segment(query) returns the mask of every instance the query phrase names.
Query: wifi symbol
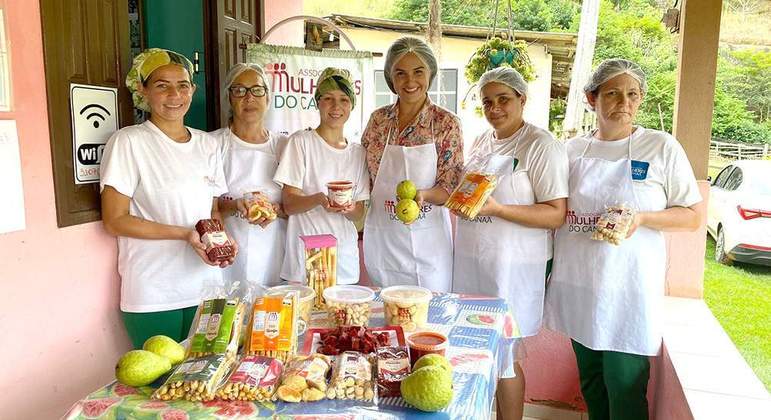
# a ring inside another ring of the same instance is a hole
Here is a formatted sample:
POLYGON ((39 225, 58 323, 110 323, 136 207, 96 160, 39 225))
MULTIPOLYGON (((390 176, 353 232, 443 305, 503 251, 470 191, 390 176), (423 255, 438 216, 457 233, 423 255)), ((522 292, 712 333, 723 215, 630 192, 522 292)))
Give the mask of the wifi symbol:
POLYGON ((86 115, 86 120, 91 121, 94 127, 95 128, 99 128, 100 124, 99 118, 101 121, 105 121, 106 119, 105 115, 102 115, 102 112, 108 116, 112 114, 106 109, 106 108, 98 104, 90 104, 83 107, 80 111, 80 115, 84 115, 87 111, 91 110, 92 112, 86 115))

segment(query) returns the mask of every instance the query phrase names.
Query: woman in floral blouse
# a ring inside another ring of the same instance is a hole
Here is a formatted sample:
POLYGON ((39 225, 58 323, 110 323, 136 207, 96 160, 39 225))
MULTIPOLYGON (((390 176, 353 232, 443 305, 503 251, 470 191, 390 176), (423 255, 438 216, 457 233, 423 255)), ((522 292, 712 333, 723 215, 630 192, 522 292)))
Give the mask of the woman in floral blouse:
POLYGON ((451 228, 448 210, 442 206, 461 177, 463 165, 463 143, 459 118, 451 112, 431 102, 427 94, 428 89, 437 72, 437 62, 429 46, 417 38, 405 37, 394 42, 387 53, 384 74, 389 88, 399 97, 395 104, 382 107, 374 112, 362 137, 362 145, 366 148, 367 163, 372 179, 371 205, 364 229, 364 261, 369 276, 377 286, 404 285, 419 285, 433 290, 445 292, 450 291, 453 267, 451 228), (395 193, 397 184, 404 180, 411 180, 419 190, 416 197, 421 209, 418 219, 410 225, 405 225, 395 217, 396 198, 395 193))

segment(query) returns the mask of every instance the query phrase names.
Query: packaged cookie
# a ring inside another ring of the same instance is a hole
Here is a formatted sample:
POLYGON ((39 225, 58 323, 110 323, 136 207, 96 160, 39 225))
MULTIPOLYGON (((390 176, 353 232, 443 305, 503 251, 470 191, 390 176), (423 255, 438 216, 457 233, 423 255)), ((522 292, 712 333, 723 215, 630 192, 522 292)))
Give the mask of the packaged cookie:
POLYGON ((477 215, 497 185, 497 177, 494 175, 475 172, 467 172, 459 184, 452 193, 445 204, 445 207, 458 213, 467 219, 474 219, 477 215))
POLYGON ((324 294, 329 318, 335 326, 368 326, 371 309, 371 304, 375 296, 373 291, 367 287, 352 285, 338 285, 325 289, 324 294))
POLYGON ((297 291, 286 292, 257 297, 254 302, 249 336, 245 348, 245 353, 251 355, 261 355, 276 358, 282 361, 286 361, 288 357, 296 353, 298 337, 299 307, 297 291))
POLYGON ((433 296, 432 292, 428 289, 418 286, 392 286, 382 290, 380 296, 384 303, 385 321, 387 325, 400 325, 405 331, 410 332, 422 327, 427 323, 429 304, 433 296))
POLYGON ((375 383, 373 373, 373 359, 362 353, 351 351, 346 351, 336 357, 329 386, 326 392, 326 397, 330 399, 374 401, 375 397, 375 383))
POLYGON ((188 357, 192 358, 219 353, 227 353, 233 356, 237 353, 244 319, 247 315, 247 305, 242 297, 234 297, 236 293, 226 293, 221 289, 216 288, 204 293, 210 297, 204 299, 197 309, 196 315, 192 324, 189 337, 190 345, 188 349, 188 357))
POLYGON ((216 394, 220 399, 227 400, 256 401, 268 401, 272 399, 278 386, 283 369, 283 363, 276 359, 264 356, 246 355, 240 359, 237 366, 218 390, 216 394))
POLYGON ((152 394, 152 398, 165 401, 182 399, 190 401, 209 401, 215 398, 216 391, 220 384, 230 371, 236 359, 231 355, 220 353, 186 360, 178 366, 162 385, 152 394))
POLYGON ((596 224, 596 228, 592 235, 592 239, 605 241, 618 246, 626 237, 635 217, 635 210, 625 204, 621 204, 607 207, 605 212, 599 218, 596 224))
POLYGON ((293 356, 287 364, 279 387, 276 394, 278 398, 286 402, 318 401, 324 398, 327 387, 326 377, 331 365, 331 359, 327 356, 318 353, 306 356, 293 356))

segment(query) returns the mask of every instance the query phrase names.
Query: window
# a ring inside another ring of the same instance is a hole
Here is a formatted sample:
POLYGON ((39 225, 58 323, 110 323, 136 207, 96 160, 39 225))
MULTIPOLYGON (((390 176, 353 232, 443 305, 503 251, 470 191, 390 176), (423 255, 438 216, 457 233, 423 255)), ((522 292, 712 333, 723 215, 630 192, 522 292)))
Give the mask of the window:
POLYGON ((725 183, 725 189, 731 191, 736 190, 741 184, 743 180, 743 173, 741 169, 737 167, 731 174, 725 183))
POLYGON ((727 166, 718 174, 713 185, 717 187, 724 188, 725 183, 733 168, 733 166, 727 166))
MULTIPOLYGON (((432 83, 429 88, 428 94, 433 102, 455 113, 457 112, 457 102, 458 69, 441 69, 432 83)), ((396 95, 391 92, 385 80, 384 71, 380 70, 375 70, 375 106, 379 107, 393 103, 397 100, 396 95)))

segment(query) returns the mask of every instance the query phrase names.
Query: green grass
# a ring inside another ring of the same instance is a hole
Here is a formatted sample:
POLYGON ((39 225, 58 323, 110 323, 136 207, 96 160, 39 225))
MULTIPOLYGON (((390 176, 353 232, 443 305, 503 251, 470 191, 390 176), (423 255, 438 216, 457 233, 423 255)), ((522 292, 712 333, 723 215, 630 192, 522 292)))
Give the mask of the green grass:
POLYGON ((721 265, 714 260, 715 241, 708 236, 705 260, 704 285, 704 300, 747 362, 769 391, 771 391, 771 268, 738 263, 733 266, 721 265))

